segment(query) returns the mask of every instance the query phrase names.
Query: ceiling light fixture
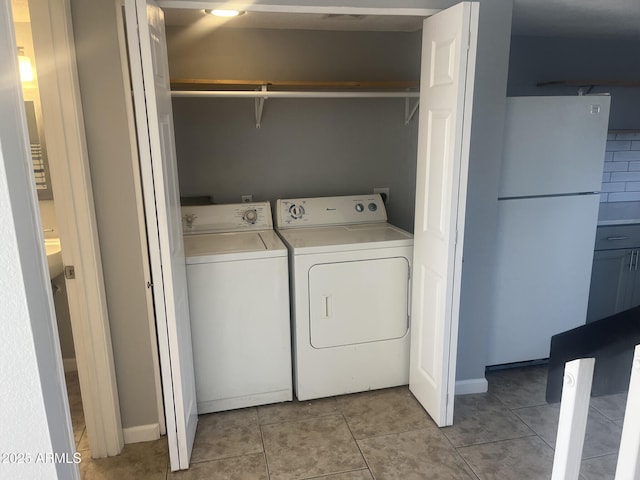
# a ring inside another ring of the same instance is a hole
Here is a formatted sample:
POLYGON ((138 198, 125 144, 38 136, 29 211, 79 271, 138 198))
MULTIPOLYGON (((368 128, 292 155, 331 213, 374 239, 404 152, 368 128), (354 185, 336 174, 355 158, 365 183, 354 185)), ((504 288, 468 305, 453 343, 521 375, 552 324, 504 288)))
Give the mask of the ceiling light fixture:
POLYGON ((246 12, 242 11, 235 10, 217 9, 205 9, 204 12, 215 16, 224 17, 234 17, 242 15, 246 12))

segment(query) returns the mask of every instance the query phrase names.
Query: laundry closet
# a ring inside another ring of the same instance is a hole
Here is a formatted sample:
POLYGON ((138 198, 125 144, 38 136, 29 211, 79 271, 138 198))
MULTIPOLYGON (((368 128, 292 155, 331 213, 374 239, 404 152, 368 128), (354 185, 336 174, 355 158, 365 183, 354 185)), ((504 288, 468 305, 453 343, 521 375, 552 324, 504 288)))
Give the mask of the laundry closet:
MULTIPOLYGON (((301 28, 289 19, 288 28, 204 28, 200 21, 182 23, 187 16, 201 12, 165 12, 151 0, 125 1, 127 35, 155 301, 171 469, 187 469, 197 423, 192 349, 180 210, 181 200, 236 204, 245 196, 253 201, 371 193, 375 188, 388 188, 388 221, 409 231, 415 225, 411 270, 409 387, 439 426, 452 425, 462 253, 462 234, 464 229, 479 6, 465 1, 443 11, 414 9, 413 14, 427 18, 421 30, 412 27, 406 32, 386 32, 350 29, 324 30, 301 28), (226 91, 223 98, 206 98, 213 94, 192 92, 196 89, 226 91)), ((367 14, 385 22, 384 12, 394 20, 403 20, 399 10, 325 7, 282 7, 278 12, 308 13, 314 21, 367 22, 367 14)), ((368 210, 376 211, 378 198, 367 200, 368 210)), ((354 211, 364 211, 363 204, 357 203, 354 211)))
POLYGON ((418 117, 410 114, 419 100, 415 97, 384 98, 387 93, 418 92, 419 86, 422 18, 374 18, 356 15, 288 15, 280 25, 271 14, 251 12, 229 20, 221 27, 207 26, 216 22, 203 12, 165 9, 169 67, 173 91, 202 89, 252 91, 266 85, 267 91, 290 91, 328 94, 339 90, 345 98, 268 98, 263 102, 261 119, 256 120, 260 99, 249 98, 174 97, 172 102, 181 197, 197 202, 199 197, 218 203, 237 203, 247 194, 257 201, 285 198, 343 195, 370 193, 380 187, 389 189, 387 208, 390 222, 411 231, 413 225, 418 117), (374 98, 350 98, 349 94, 361 95, 373 92, 374 98), (236 28, 234 22, 258 26, 250 28, 236 28), (263 28, 274 24, 285 28, 263 28))

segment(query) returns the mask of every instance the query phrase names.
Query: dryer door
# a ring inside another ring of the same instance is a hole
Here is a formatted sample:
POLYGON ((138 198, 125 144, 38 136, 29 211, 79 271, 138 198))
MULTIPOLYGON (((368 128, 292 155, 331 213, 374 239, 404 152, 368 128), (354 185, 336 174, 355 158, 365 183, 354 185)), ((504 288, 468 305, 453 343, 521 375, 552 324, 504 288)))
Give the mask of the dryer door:
POLYGON ((388 258, 313 265, 309 271, 310 342, 313 347, 318 349, 401 338, 407 334, 409 326, 408 310, 409 300, 409 263, 405 257, 388 258))

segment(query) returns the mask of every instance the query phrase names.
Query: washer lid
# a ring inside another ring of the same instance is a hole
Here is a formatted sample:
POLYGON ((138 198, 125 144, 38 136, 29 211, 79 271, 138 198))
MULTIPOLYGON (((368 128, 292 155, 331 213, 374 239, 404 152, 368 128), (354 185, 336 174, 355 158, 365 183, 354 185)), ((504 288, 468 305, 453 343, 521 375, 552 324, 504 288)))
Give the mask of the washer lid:
POLYGON ((349 225, 325 227, 290 229, 277 230, 279 234, 295 254, 314 253, 320 253, 334 251, 409 246, 413 245, 413 234, 387 223, 373 223, 369 224, 349 225))
POLYGON ((286 256, 287 251, 285 246, 272 229, 271 231, 221 233, 194 235, 184 235, 184 242, 186 264, 207 263, 218 261, 229 261, 282 256, 286 256))

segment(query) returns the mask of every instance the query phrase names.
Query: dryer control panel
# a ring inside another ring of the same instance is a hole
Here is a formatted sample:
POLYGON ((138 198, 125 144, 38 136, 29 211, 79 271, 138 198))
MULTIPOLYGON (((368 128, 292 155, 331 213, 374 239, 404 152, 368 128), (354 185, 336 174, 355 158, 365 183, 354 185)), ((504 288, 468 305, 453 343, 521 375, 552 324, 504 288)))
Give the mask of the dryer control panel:
POLYGON ((353 224, 387 222, 387 217, 384 202, 379 194, 368 194, 364 195, 286 199, 279 199, 276 203, 275 221, 278 228, 289 228, 353 224))
POLYGON ((184 235, 195 234, 273 229, 273 225, 270 205, 270 201, 257 202, 233 204, 186 206, 181 207, 183 231, 184 235))

